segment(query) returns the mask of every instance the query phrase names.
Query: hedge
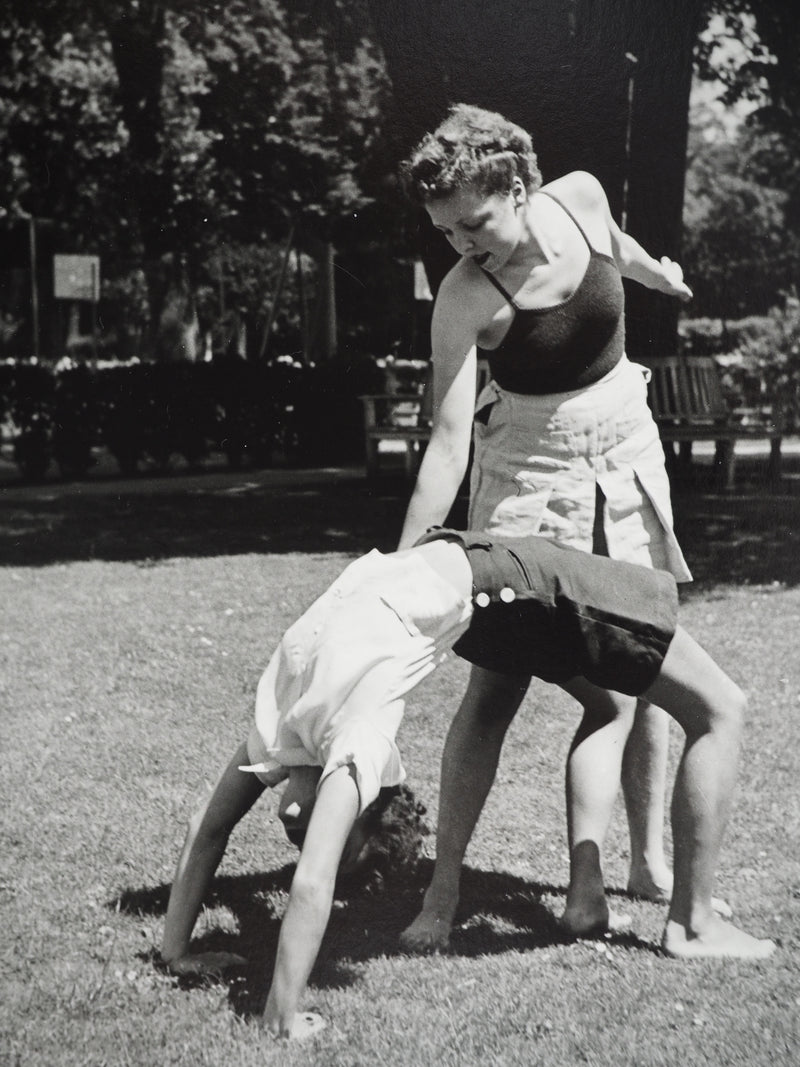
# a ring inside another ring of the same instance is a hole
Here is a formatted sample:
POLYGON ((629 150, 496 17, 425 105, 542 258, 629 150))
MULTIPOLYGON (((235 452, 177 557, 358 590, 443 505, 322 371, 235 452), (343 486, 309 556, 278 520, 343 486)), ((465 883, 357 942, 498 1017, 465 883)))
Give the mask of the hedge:
POLYGON ((132 475, 145 463, 157 470, 165 470, 175 454, 194 467, 213 450, 223 451, 231 466, 340 462, 360 459, 363 452, 363 424, 359 395, 383 389, 384 371, 378 360, 367 357, 305 365, 286 357, 265 363, 248 362, 233 356, 202 363, 140 363, 107 365, 91 371, 87 366, 52 369, 39 364, 9 363, 0 365, 0 421, 11 435, 15 462, 26 479, 42 479, 54 459, 63 477, 82 478, 93 464, 92 450, 103 445, 113 455, 122 474, 132 475))

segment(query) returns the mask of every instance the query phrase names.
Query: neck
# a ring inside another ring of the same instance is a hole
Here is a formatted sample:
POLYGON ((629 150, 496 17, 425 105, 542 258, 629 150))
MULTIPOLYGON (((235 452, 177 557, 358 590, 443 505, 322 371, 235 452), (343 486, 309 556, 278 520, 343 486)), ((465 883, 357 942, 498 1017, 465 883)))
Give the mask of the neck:
POLYGON ((504 266, 508 271, 529 273, 536 267, 549 263, 553 257, 553 245, 533 206, 533 201, 529 199, 520 209, 521 219, 521 235, 516 247, 504 266))

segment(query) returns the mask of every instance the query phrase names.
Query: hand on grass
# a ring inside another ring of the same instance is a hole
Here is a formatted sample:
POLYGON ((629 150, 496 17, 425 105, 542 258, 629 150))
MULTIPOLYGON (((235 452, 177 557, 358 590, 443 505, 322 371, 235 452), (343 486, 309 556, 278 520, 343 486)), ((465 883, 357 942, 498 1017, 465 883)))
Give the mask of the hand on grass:
POLYGON ((327 1024, 323 1017, 316 1012, 296 1012, 289 1031, 274 1029, 269 1024, 266 1028, 271 1035, 277 1039, 283 1038, 298 1041, 307 1040, 315 1036, 326 1028, 327 1024))

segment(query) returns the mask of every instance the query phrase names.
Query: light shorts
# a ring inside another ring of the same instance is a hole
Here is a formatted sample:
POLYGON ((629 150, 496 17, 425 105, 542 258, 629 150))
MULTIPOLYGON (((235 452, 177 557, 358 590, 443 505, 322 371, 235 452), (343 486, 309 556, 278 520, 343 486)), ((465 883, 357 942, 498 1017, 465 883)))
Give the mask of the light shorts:
POLYGON ((471 475, 469 528, 514 538, 534 534, 592 553, 598 487, 605 499, 602 525, 609 557, 671 572, 678 582, 692 578, 674 533, 669 484, 660 437, 647 403, 646 370, 624 357, 604 378, 588 387, 571 392, 545 396, 510 393, 490 381, 477 400, 474 430, 475 449, 471 475))
POLYGON ((256 699, 255 722, 247 742, 250 767, 266 785, 277 784, 289 766, 322 766, 321 782, 338 767, 353 766, 362 811, 377 797, 381 787, 398 785, 406 778, 395 739, 404 711, 406 694, 436 667, 468 623, 471 604, 437 574, 419 554, 385 555, 375 550, 351 564, 324 594, 288 629, 259 682, 256 699))

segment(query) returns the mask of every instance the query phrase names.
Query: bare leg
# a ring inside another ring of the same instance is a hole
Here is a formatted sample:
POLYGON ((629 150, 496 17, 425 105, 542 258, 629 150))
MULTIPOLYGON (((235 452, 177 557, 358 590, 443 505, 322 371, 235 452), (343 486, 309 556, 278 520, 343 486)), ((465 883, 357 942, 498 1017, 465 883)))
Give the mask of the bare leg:
POLYGON ((429 952, 446 948, 457 906, 461 868, 466 849, 494 779, 505 733, 524 697, 529 681, 527 677, 510 677, 473 667, 468 688, 448 733, 442 758, 437 839, 437 853, 432 881, 425 895, 421 913, 401 936, 401 945, 410 951, 429 952))
POLYGON ((601 863, 601 852, 619 789, 623 751, 632 726, 636 704, 635 698, 601 689, 578 677, 562 687, 583 704, 584 716, 570 748, 567 766, 567 811, 570 857, 570 876, 565 910, 561 919, 562 928, 576 936, 583 936, 613 927, 619 920, 610 914, 606 899, 601 863))
POLYGON ((672 874, 664 853, 665 799, 669 736, 669 717, 663 710, 639 700, 632 730, 624 751, 622 767, 622 787, 629 827, 631 855, 628 889, 633 895, 660 902, 669 901, 672 889, 672 874))
POLYGON ((674 716, 686 733, 686 743, 677 776, 672 805, 672 820, 674 859, 674 888, 662 944, 668 954, 681 957, 728 957, 761 959, 774 952, 774 942, 757 939, 718 917, 712 907, 712 886, 723 832, 728 816, 734 787, 745 701, 741 691, 687 633, 679 627, 657 680, 647 695, 674 716))
MULTIPOLYGON (((640 699, 638 703, 633 727, 623 755, 622 780, 631 844, 631 862, 627 889, 632 895, 659 903, 668 903, 672 895, 673 875, 664 853, 664 823, 670 716, 663 710, 640 699)), ((733 912, 729 904, 722 898, 712 897, 712 906, 719 915, 729 919, 733 912)))

